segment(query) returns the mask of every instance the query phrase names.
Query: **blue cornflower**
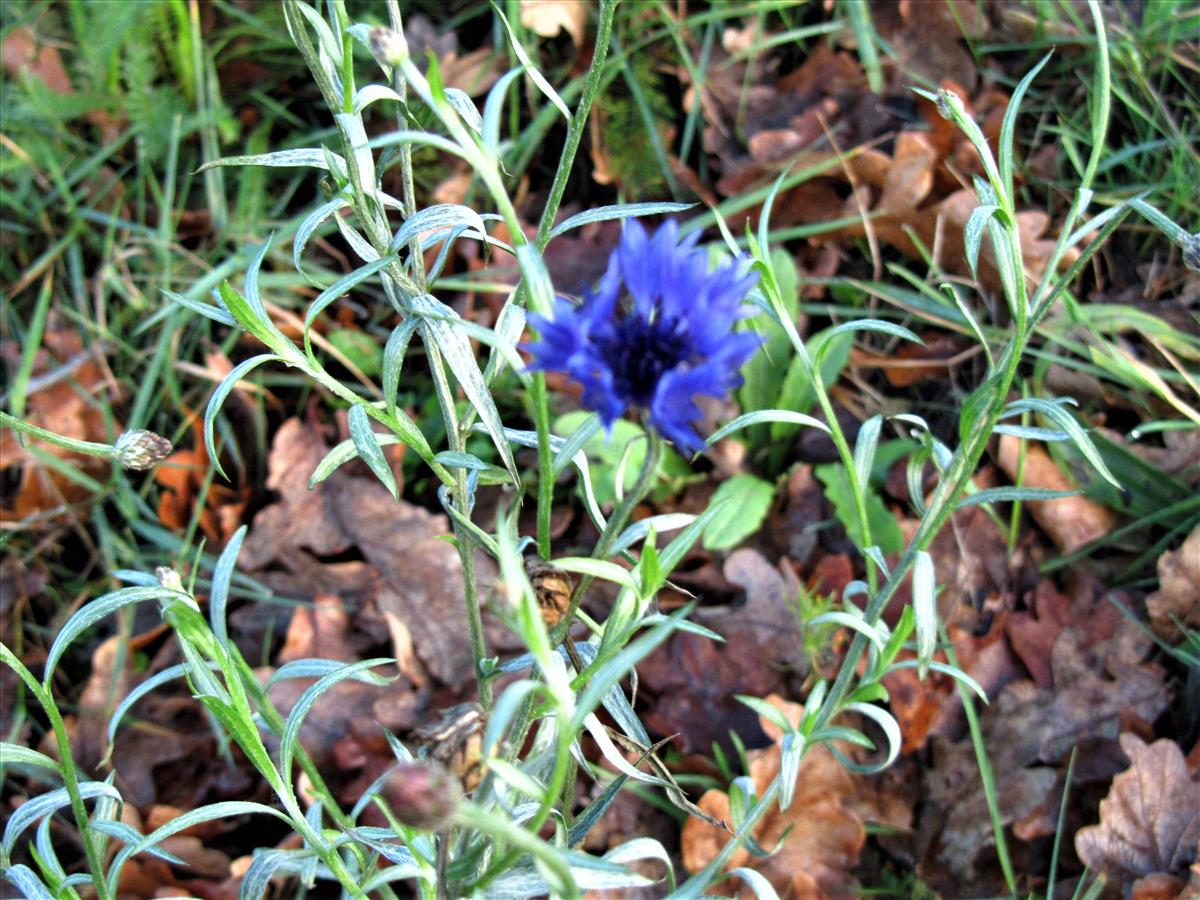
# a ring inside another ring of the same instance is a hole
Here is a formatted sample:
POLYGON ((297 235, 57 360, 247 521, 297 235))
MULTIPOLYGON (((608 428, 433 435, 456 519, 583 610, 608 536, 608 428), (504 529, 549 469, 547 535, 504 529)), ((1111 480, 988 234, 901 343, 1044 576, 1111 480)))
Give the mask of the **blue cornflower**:
POLYGON ((558 297, 552 319, 532 314, 529 320, 542 337, 528 348, 534 357, 530 369, 563 372, 582 386, 582 405, 597 412, 607 429, 632 406, 643 411, 647 423, 686 452, 697 452, 705 445, 694 426, 702 414, 694 399, 695 395, 724 396, 743 382, 738 371, 757 349, 762 339, 752 332, 733 332, 734 322, 753 312, 742 301, 758 279, 741 261, 726 262, 710 273, 707 252, 696 247, 699 231, 680 241, 676 224, 668 221, 651 237, 639 223, 629 220, 595 293, 587 291, 580 306, 558 297))

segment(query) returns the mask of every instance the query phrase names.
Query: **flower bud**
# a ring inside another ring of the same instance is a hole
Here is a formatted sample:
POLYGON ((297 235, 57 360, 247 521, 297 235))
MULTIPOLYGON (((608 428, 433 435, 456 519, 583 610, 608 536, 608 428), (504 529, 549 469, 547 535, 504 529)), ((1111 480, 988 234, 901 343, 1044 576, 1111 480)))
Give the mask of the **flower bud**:
POLYGON ((148 470, 171 453, 172 445, 168 440, 150 431, 144 430, 132 430, 119 435, 114 446, 116 457, 124 468, 132 470, 148 470))
POLYGON ((461 798, 461 790, 457 778, 441 767, 428 762, 414 761, 399 764, 389 776, 382 790, 382 794, 396 818, 405 824, 421 830, 434 831, 444 826, 457 807, 461 798))
POLYGON ((379 26, 371 29, 369 33, 369 42, 372 54, 381 65, 390 68, 397 68, 409 57, 409 49, 404 35, 385 27, 379 26))
POLYGON ((156 567, 155 574, 160 586, 168 590, 179 592, 183 592, 184 589, 181 577, 173 568, 166 566, 156 567))
POLYGON ((1185 266, 1189 269, 1196 272, 1200 272, 1200 233, 1196 233, 1183 242, 1183 261, 1185 266))

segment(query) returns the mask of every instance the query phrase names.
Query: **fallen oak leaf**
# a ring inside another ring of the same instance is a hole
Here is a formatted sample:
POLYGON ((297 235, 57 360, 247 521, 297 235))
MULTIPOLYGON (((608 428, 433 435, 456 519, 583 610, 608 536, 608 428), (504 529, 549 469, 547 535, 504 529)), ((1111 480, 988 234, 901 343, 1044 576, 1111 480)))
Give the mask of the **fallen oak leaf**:
MULTIPOLYGON (((726 869, 747 866, 760 872, 782 896, 794 898, 849 898, 858 896, 858 882, 850 873, 856 867, 865 839, 863 820, 852 806, 862 777, 851 774, 824 744, 809 747, 797 771, 793 801, 786 811, 774 806, 755 825, 752 836, 761 848, 777 851, 765 858, 753 856, 745 847, 732 853, 726 869)), ((718 854, 731 837, 701 819, 692 818, 685 822, 680 842, 684 863, 689 872, 699 871, 718 854)), ((764 718, 760 724, 778 740, 772 747, 749 751, 750 775, 760 796, 781 770, 781 732, 764 718)), ((698 805, 709 816, 722 820, 731 819, 730 799, 726 792, 714 789, 703 794, 698 805)), ((782 711, 793 724, 798 724, 804 708, 772 694, 765 700, 782 711)), ((754 896, 748 887, 739 896, 754 896)))
POLYGON ((1177 640, 1182 636, 1182 628, 1200 628, 1200 526, 1197 526, 1177 550, 1165 552, 1160 556, 1157 565, 1159 589, 1145 599, 1151 627, 1158 636, 1170 640, 1177 640))
POLYGON ((1179 874, 1200 857, 1200 785, 1188 770, 1182 751, 1174 741, 1162 739, 1148 745, 1134 734, 1120 735, 1120 746, 1130 760, 1130 767, 1114 778, 1108 795, 1100 804, 1100 824, 1080 829, 1075 838, 1076 849, 1081 860, 1091 868, 1129 879, 1162 873, 1169 875, 1179 874))

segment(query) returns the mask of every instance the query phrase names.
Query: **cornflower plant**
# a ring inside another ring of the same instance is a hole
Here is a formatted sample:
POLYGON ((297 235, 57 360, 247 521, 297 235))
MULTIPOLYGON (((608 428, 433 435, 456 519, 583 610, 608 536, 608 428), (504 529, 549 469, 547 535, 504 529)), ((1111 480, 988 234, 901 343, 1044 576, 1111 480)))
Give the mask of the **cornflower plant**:
MULTIPOLYGON (((4 646, 0 654, 45 711, 60 758, 5 744, 5 761, 39 769, 63 785, 26 803, 10 818, 0 843, 6 877, 32 898, 74 896, 85 883, 103 900, 116 896, 124 864, 142 851, 179 862, 160 847, 165 838, 205 821, 248 813, 278 818, 303 839, 300 848, 259 850, 242 882, 241 897, 263 897, 277 875, 335 882, 346 897, 393 896, 395 882, 412 882, 421 897, 576 896, 589 889, 621 889, 650 883, 624 864, 657 858, 675 897, 696 897, 723 878, 728 860, 771 806, 791 804, 795 773, 808 747, 836 739, 871 745, 865 735, 838 720, 848 712, 876 722, 889 744, 874 770, 891 764, 902 742, 881 679, 901 666, 944 671, 959 679, 972 728, 974 682, 934 656, 939 644, 930 542, 953 511, 965 504, 1046 499, 1059 493, 1017 488, 966 491, 992 433, 1073 442, 1104 477, 1113 478, 1063 399, 1009 399, 1013 381, 1034 330, 1097 248, 1131 209, 1155 219, 1140 197, 1084 220, 1108 117, 1107 53, 1099 10, 1091 4, 1099 44, 1093 150, 1051 261, 1037 284, 1025 277, 1013 189, 1013 136, 1020 103, 1040 64, 1021 81, 1006 112, 996 156, 953 94, 928 95, 973 142, 987 175, 975 183, 980 204, 965 229, 971 266, 988 238, 1001 275, 1012 332, 1007 345, 994 349, 953 285, 943 288, 987 356, 989 374, 963 405, 957 447, 943 446, 915 413, 892 417, 921 441, 907 468, 921 523, 900 560, 891 568, 872 542, 865 487, 884 422, 878 415, 863 424, 853 448, 840 426, 822 378, 822 361, 836 335, 872 331, 916 341, 906 328, 873 318, 846 322, 806 346, 786 312, 770 254, 770 199, 750 240, 751 265, 735 258, 710 269, 707 255, 668 222, 652 235, 628 220, 603 280, 578 306, 555 295, 540 256, 549 240, 587 222, 683 211, 684 204, 627 204, 554 220, 592 102, 601 86, 615 3, 600 2, 594 55, 573 113, 512 40, 520 65, 500 78, 479 111, 465 94, 443 86, 435 59, 422 72, 408 54, 397 0, 388 0, 388 29, 351 23, 343 0, 315 8, 300 0, 283 0, 287 26, 335 121, 337 145, 221 159, 208 165, 306 166, 325 171, 335 190, 297 227, 292 260, 301 273, 307 240, 330 219, 362 264, 320 292, 307 309, 299 346, 271 322, 258 280, 270 239, 254 255, 240 291, 222 282, 213 304, 190 294, 168 294, 173 301, 260 341, 268 350, 241 363, 215 389, 204 418, 208 453, 216 465, 215 423, 227 394, 254 368, 275 362, 294 368, 348 406, 350 439, 332 450, 311 477, 314 484, 359 457, 395 496, 399 493, 381 447, 402 442, 436 477, 460 558, 483 728, 476 744, 483 776, 461 786, 390 735, 397 762, 348 811, 341 807, 298 738, 307 714, 325 693, 346 678, 384 684, 386 659, 290 661, 262 684, 229 637, 225 616, 244 528, 236 533, 213 566, 206 618, 196 598, 197 554, 188 584, 173 570, 115 573, 131 584, 81 607, 55 637, 40 681, 4 646), (839 607, 812 621, 850 628, 855 636, 834 678, 813 688, 795 728, 762 701, 746 700, 784 729, 782 772, 759 797, 738 778, 727 843, 709 865, 679 886, 667 851, 653 839, 636 838, 597 858, 578 847, 630 780, 660 788, 688 814, 701 815, 672 780, 620 682, 676 629, 717 636, 686 621, 687 607, 665 617, 652 602, 669 575, 720 510, 628 521, 652 484, 666 440, 688 453, 752 425, 771 422, 821 429, 833 440, 854 500, 867 578, 848 587, 839 607), (104 617, 143 601, 156 601, 179 643, 184 661, 149 678, 124 699, 109 723, 109 742, 126 714, 144 695, 180 677, 270 788, 277 803, 224 802, 195 809, 143 836, 119 818, 121 796, 112 781, 81 781, 51 684, 68 646, 104 617), (535 238, 526 239, 504 185, 500 123, 511 87, 525 77, 568 122, 566 145, 535 238), (705 439, 698 431, 698 395, 724 396, 740 383, 739 369, 760 345, 756 334, 732 328, 755 304, 785 331, 813 386, 822 419, 791 410, 750 410, 705 439), (308 330, 329 304, 374 278, 401 319, 384 347, 381 401, 371 401, 329 374, 313 349, 308 330), (476 240, 516 257, 522 278, 491 329, 464 321, 431 289, 458 240, 476 240), (645 420, 647 447, 631 490, 617 471, 617 505, 607 517, 596 500, 583 444, 632 410, 645 420), (417 209, 411 153, 425 145, 465 159, 495 207, 489 213, 449 204, 417 209), (549 517, 554 482, 569 465, 578 469, 587 511, 601 534, 591 557, 552 558, 549 517), (422 342, 445 428, 446 448, 434 449, 395 399, 412 339, 422 342), (542 560, 581 577, 558 620, 543 615, 521 556, 530 544, 542 560), (582 403, 596 413, 565 438, 550 433, 546 371, 562 371, 583 386, 582 403), (533 430, 506 428, 490 392, 492 383, 509 368, 529 393, 533 430), (72 809, 89 871, 67 875, 50 840, 50 816, 62 806, 72 809), (528 649, 517 659, 495 660, 486 644, 479 610, 485 599, 528 649), (480 484, 506 485, 509 500, 489 531, 471 515, 480 484), (618 585, 614 606, 601 623, 581 615, 579 605, 595 577, 618 585), (269 686, 294 677, 312 681, 286 717, 270 701, 269 686), (913 602, 892 630, 880 616, 903 580, 912 577, 913 602), (403 190, 398 199, 381 190, 379 151, 399 160, 403 190), (537 497, 536 533, 520 535, 515 514, 530 484, 537 497), (483 598, 474 560, 480 551, 495 559, 501 577, 483 598), (369 140, 363 115, 383 108, 395 113, 395 130, 369 140), (573 786, 581 773, 601 785, 595 801, 576 813, 573 786), (31 866, 9 864, 18 839, 37 822, 31 866), (596 770, 578 749, 587 732, 618 774, 596 770), (478 432, 491 439, 499 466, 467 453, 467 439, 478 432), (355 51, 378 62, 383 80, 358 84, 355 51), (516 467, 513 445, 536 449, 538 472, 526 477, 516 467), (938 485, 926 503, 919 486, 926 461, 938 472, 938 485), (527 368, 516 351, 527 323, 536 331, 527 368), (369 805, 383 812, 387 828, 360 824, 369 805), (495 696, 497 675, 527 672, 495 696), (578 616, 591 632, 585 641, 567 634, 578 616), (1040 416, 1048 427, 1008 423, 1022 414, 1040 416), (1078 244, 1084 247, 1063 274, 1058 265, 1078 244), (608 729, 596 715, 602 706, 616 726, 608 729), (510 244, 488 226, 504 222, 510 244), (432 114, 439 131, 416 128, 432 114), (678 531, 660 550, 657 534, 678 531), (471 340, 489 348, 478 361, 471 340)), ((141 466, 163 448, 141 437, 91 449, 141 466)), ((761 898, 775 893, 757 872, 735 870, 761 898)))

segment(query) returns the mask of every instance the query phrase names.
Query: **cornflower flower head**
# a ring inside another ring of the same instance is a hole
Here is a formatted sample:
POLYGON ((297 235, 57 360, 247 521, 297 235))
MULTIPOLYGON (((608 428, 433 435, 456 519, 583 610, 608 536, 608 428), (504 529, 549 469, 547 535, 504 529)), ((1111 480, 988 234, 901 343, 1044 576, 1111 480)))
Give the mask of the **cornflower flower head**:
POLYGON ((564 373, 582 386, 582 405, 598 413, 607 429, 632 407, 642 411, 645 422, 685 452, 696 452, 705 446, 695 427, 702 414, 694 399, 698 394, 721 398, 743 383, 739 371, 762 343, 757 333, 732 330, 736 321, 754 312, 743 301, 758 279, 741 260, 729 261, 709 272, 707 252, 696 248, 699 231, 679 241, 677 224, 669 221, 650 236, 638 222, 631 220, 624 225, 622 237, 595 292, 586 291, 579 306, 561 297, 556 300, 552 318, 532 314, 529 321, 540 332, 540 340, 526 347, 533 355, 530 369, 564 373))

